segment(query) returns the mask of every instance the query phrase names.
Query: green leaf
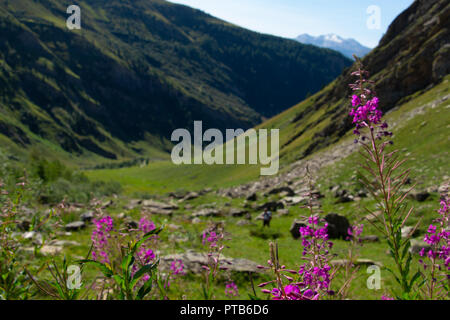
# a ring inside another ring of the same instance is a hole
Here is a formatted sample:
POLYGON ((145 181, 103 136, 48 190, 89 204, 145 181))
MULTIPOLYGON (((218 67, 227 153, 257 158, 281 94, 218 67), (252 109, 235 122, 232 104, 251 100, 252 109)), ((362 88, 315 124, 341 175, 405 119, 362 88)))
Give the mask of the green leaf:
POLYGON ((112 270, 109 268, 104 264, 97 261, 92 260, 88 259, 85 259, 81 260, 76 261, 81 264, 92 264, 100 270, 104 275, 106 277, 110 278, 113 274, 112 270))
POLYGON ((405 245, 404 249, 403 249, 401 257, 402 259, 403 260, 408 252, 408 251, 411 246, 411 244, 409 240, 408 240, 405 245))
POLYGON ((129 253, 123 258, 121 266, 122 268, 123 274, 128 278, 129 278, 130 270, 131 265, 134 263, 135 259, 133 254, 129 253))
POLYGON ((146 295, 152 290, 153 284, 153 278, 149 279, 151 280, 146 281, 143 285, 139 290, 137 294, 137 299, 139 300, 143 300, 146 295))
POLYGON ((153 264, 149 264, 145 265, 136 272, 132 278, 131 287, 134 287, 138 280, 144 275, 148 273, 150 273, 151 274, 153 269, 154 269, 158 266, 159 262, 159 260, 153 264))
POLYGON ((147 240, 154 235, 159 234, 164 228, 164 226, 159 227, 161 228, 156 228, 153 230, 147 233, 143 236, 141 240, 140 240, 132 246, 130 253, 130 254, 134 255, 137 249, 147 240))

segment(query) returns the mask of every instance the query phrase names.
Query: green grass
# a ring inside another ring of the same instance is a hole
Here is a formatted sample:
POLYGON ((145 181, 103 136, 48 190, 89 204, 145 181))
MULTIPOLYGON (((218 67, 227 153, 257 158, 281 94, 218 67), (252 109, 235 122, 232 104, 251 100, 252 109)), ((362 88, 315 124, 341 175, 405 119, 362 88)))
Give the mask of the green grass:
MULTIPOLYGON (((394 148, 399 148, 408 159, 406 166, 412 169, 412 180, 418 183, 418 189, 439 185, 449 172, 448 154, 449 146, 449 104, 448 100, 433 107, 424 108, 421 113, 413 117, 407 116, 413 111, 449 93, 449 76, 442 83, 430 90, 405 99, 404 103, 385 116, 388 122, 394 125, 394 148)), ((182 233, 193 240, 188 243, 174 243, 168 246, 165 252, 179 252, 189 249, 202 250, 197 237, 210 221, 225 221, 226 231, 230 234, 231 240, 223 253, 227 256, 250 259, 264 266, 269 256, 269 238, 276 234, 281 262, 290 268, 297 268, 302 263, 301 250, 301 243, 292 239, 288 231, 294 218, 309 214, 305 210, 298 207, 291 207, 289 216, 279 217, 275 216, 272 222, 270 231, 261 229, 261 221, 254 221, 255 226, 239 226, 235 223, 241 218, 223 217, 208 219, 196 225, 185 218, 193 212, 182 204, 180 209, 172 219, 166 220, 153 217, 160 223, 174 223, 182 226, 182 233)), ((137 167, 120 169, 86 171, 87 175, 92 179, 113 180, 120 181, 125 190, 125 199, 130 195, 148 194, 161 195, 170 191, 185 190, 199 190, 207 187, 218 188, 241 184, 258 178, 259 171, 257 166, 211 166, 201 165, 177 166, 167 162, 155 162, 144 168, 137 167)), ((359 202, 336 204, 329 187, 339 184, 350 190, 358 190, 358 185, 355 176, 361 157, 357 152, 321 170, 316 185, 326 197, 321 200, 322 215, 333 211, 346 216, 353 224, 361 222, 364 215, 363 207, 374 208, 375 202, 369 198, 364 198, 359 202)), ((371 275, 366 272, 366 267, 361 267, 355 280, 352 284, 349 299, 380 299, 381 295, 388 294, 390 289, 399 289, 389 271, 382 269, 382 290, 367 290, 366 280, 371 275)), ((365 243, 359 250, 359 256, 377 261, 388 267, 394 267, 392 259, 387 252, 388 248, 386 241, 372 225, 365 223, 363 235, 375 234, 381 238, 379 243, 365 243)), ((432 193, 431 197, 424 202, 408 201, 415 209, 407 224, 412 225, 421 221, 420 229, 423 233, 426 226, 435 218, 439 203, 438 193, 432 193)), ((243 198, 233 199, 209 193, 188 203, 196 207, 203 204, 211 204, 218 208, 222 208, 227 204, 234 207, 243 207, 243 198)), ((192 276, 184 279, 178 284, 189 297, 200 300, 201 278, 192 276)), ((335 239, 333 251, 337 258, 346 258, 349 242, 335 239)), ((242 299, 252 290, 248 279, 238 278, 242 299)), ((271 120, 267 127, 274 127, 287 122, 271 120)), ((217 288, 217 298, 224 298, 222 283, 217 288)), ((341 274, 335 279, 335 289, 344 282, 341 274)), ((260 197, 257 203, 278 199, 276 195, 269 198, 260 197)), ((269 279, 270 275, 263 275, 257 279, 256 284, 269 279)), ((412 271, 416 271, 420 267, 415 256, 412 271)), ((283 159, 284 170, 288 170, 287 159, 283 159)), ((260 212, 250 210, 254 219, 260 212)), ((350 133, 342 139, 354 139, 350 133)), ((322 152, 327 152, 333 147, 329 147, 322 152)), ((134 212, 135 217, 139 217, 139 212, 134 212)), ((282 130, 290 130, 288 125, 282 130)), ((287 115, 279 117, 291 117, 287 115)))
POLYGON ((243 183, 256 179, 259 174, 259 167, 247 165, 234 166, 208 165, 183 165, 179 166, 167 161, 152 162, 146 167, 136 167, 117 169, 93 170, 85 171, 86 175, 90 178, 95 180, 98 179, 106 181, 118 181, 123 185, 125 194, 131 195, 136 194, 163 194, 179 190, 196 191, 208 188, 213 188, 215 189, 243 183))

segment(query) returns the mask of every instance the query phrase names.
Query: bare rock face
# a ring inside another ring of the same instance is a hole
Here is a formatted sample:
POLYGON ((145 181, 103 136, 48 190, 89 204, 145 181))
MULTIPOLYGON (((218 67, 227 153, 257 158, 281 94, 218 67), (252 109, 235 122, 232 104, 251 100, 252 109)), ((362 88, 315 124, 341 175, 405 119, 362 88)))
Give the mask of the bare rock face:
MULTIPOLYGON (((164 256, 160 258, 160 263, 162 270, 169 270, 170 264, 174 261, 179 260, 183 261, 185 271, 197 274, 200 274, 205 270, 201 267, 208 265, 208 257, 206 253, 202 253, 191 250, 189 250, 183 253, 164 256)), ((258 263, 246 259, 221 257, 219 261, 221 266, 225 267, 229 270, 236 272, 243 273, 258 273, 263 272, 257 267, 258 263)))

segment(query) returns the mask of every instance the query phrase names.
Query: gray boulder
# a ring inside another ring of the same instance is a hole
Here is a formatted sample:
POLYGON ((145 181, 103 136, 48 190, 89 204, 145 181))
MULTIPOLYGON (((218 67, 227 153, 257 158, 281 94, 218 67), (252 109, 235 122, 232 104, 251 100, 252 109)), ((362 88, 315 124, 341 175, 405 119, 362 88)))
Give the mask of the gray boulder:
POLYGON ((211 217, 220 216, 220 214, 221 214, 219 210, 210 208, 204 208, 206 209, 202 209, 192 214, 192 217, 196 218, 197 217, 211 217))
POLYGON ((409 197, 419 202, 423 202, 423 201, 427 200, 430 195, 431 194, 427 191, 421 191, 419 192, 413 192, 409 194, 409 197))
POLYGON ((290 230, 289 230, 291 234, 294 239, 299 239, 301 235, 300 234, 300 227, 304 227, 308 225, 307 224, 306 221, 302 220, 294 220, 292 224, 291 225, 290 230))
POLYGON ((327 232, 330 239, 346 239, 348 236, 348 229, 350 228, 350 224, 347 218, 338 214, 334 213, 329 213, 329 214, 325 216, 325 220, 328 224, 328 232, 327 232))
POLYGON ((230 208, 229 213, 230 216, 235 217, 241 217, 247 214, 248 212, 248 211, 244 209, 234 208, 230 208))
POLYGON ((72 222, 65 225, 65 230, 68 231, 77 231, 82 229, 86 227, 85 222, 83 221, 74 221, 76 222, 72 222))
POLYGON ((94 217, 94 213, 93 211, 90 211, 83 213, 80 217, 83 222, 91 222, 94 217))
MULTIPOLYGON (((206 253, 202 253, 191 250, 189 250, 183 253, 162 256, 160 259, 160 265, 162 270, 169 270, 170 266, 173 261, 179 260, 183 261, 185 271, 190 272, 196 274, 200 274, 204 272, 203 266, 208 266, 208 257, 206 253)), ((258 264, 250 260, 244 259, 235 259, 222 256, 219 260, 221 267, 226 267, 228 270, 241 273, 259 273, 263 271, 258 268, 258 264)))
POLYGON ((412 239, 410 240, 411 246, 409 252, 412 254, 419 254, 422 249, 428 250, 431 249, 430 245, 423 241, 423 239, 412 239))

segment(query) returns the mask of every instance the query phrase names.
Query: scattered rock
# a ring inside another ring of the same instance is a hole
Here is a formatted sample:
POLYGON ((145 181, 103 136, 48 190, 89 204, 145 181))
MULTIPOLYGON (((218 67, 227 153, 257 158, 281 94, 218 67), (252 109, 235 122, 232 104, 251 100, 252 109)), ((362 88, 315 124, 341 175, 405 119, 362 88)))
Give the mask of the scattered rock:
POLYGON ((348 190, 344 189, 340 189, 340 187, 338 186, 332 189, 333 194, 335 198, 338 198, 336 202, 337 203, 344 203, 354 201, 354 199, 353 195, 350 194, 348 190))
POLYGON ((61 254, 63 247, 62 246, 50 245, 45 245, 40 249, 40 253, 46 256, 49 256, 47 255, 53 256, 61 254))
POLYGON ((158 215, 166 216, 170 217, 173 215, 173 211, 171 210, 164 209, 153 207, 149 207, 145 208, 145 211, 151 214, 158 215))
MULTIPOLYGON (((185 271, 190 272, 196 274, 200 274, 205 270, 201 267, 208 265, 208 257, 206 253, 202 253, 191 250, 189 250, 183 253, 169 255, 160 257, 161 270, 169 270, 171 263, 176 260, 180 260, 183 261, 185 271)), ((227 269, 235 272, 244 273, 259 273, 263 271, 257 267, 258 265, 257 263, 246 259, 237 259, 222 257, 219 259, 221 267, 226 267, 227 269)))
POLYGON ((180 208, 176 205, 171 203, 165 203, 152 200, 145 200, 142 202, 142 206, 148 208, 153 208, 163 210, 177 210, 180 208))
MULTIPOLYGON (((45 245, 41 247, 39 253, 45 256, 54 256, 62 254, 63 248, 62 246, 50 245, 45 245)), ((23 248, 20 249, 26 252, 33 253, 34 253, 35 248, 33 247, 25 247, 23 248)))
POLYGON ((347 218, 338 214, 334 213, 329 213, 329 214, 325 216, 325 220, 328 224, 328 235, 330 239, 346 239, 348 236, 348 229, 350 228, 350 224, 347 218))
POLYGON ((109 200, 105 202, 101 205, 101 209, 103 209, 103 210, 108 208, 112 206, 115 203, 111 200, 109 200))
POLYGON ((416 237, 420 232, 417 228, 415 231, 413 226, 406 226, 401 229, 402 237, 403 238, 412 237, 416 237), (414 229, 414 233, 413 231, 414 229))
POLYGON ((180 199, 180 200, 184 198, 185 198, 188 193, 187 191, 175 191, 177 192, 172 192, 168 194, 169 196, 170 197, 176 199, 180 199))
POLYGON ((129 229, 138 229, 139 225, 136 221, 129 219, 128 219, 124 222, 126 226, 129 229))
POLYGON ((196 218, 197 217, 210 217, 215 216, 213 217, 220 216, 220 214, 221 214, 219 210, 215 209, 211 209, 205 208, 207 209, 203 209, 192 214, 192 217, 196 218))
POLYGON ((195 199, 199 197, 200 196, 199 193, 195 192, 190 192, 181 200, 186 201, 187 201, 195 199))
POLYGON ((236 225, 239 226, 254 225, 251 221, 244 219, 240 219, 242 220, 237 221, 236 225))
POLYGON ((138 199, 132 199, 128 204, 123 207, 124 209, 128 210, 132 210, 138 206, 142 204, 142 200, 138 199))
POLYGON ((183 228, 179 225, 173 224, 168 224, 167 227, 169 230, 174 230, 174 231, 182 229, 183 228))
POLYGON ((91 222, 94 217, 94 213, 93 211, 90 211, 83 213, 80 217, 83 222, 91 222))
POLYGON ((379 242, 379 237, 376 235, 367 235, 362 237, 361 236, 361 241, 364 242, 379 242))
POLYGON ((300 227, 304 227, 308 225, 307 224, 304 220, 294 220, 292 224, 291 225, 290 230, 289 230, 291 234, 294 239, 299 239, 301 235, 300 234, 300 230, 299 232, 300 227))
MULTIPOLYGON (((381 267, 383 266, 381 262, 374 261, 370 259, 366 259, 362 258, 361 259, 357 259, 353 264, 355 266, 368 266, 375 265, 381 267)), ((338 259, 330 261, 330 264, 333 266, 345 267, 346 266, 349 264, 349 260, 347 259, 338 259)))
POLYGON ((257 194, 254 192, 252 193, 248 196, 247 196, 246 200, 251 201, 256 201, 257 199, 257 194))
POLYGON ((365 219, 368 221, 376 221, 381 214, 382 216, 382 212, 380 211, 375 211, 377 212, 373 212, 373 214, 370 214, 370 213, 365 216, 365 219))
POLYGON ((358 191, 357 194, 358 197, 363 198, 367 197, 367 192, 366 190, 362 190, 362 189, 358 191))
POLYGON ((411 246, 409 252, 412 254, 419 254, 419 252, 423 249, 427 250, 431 249, 430 245, 423 241, 423 239, 412 239, 410 240, 411 246))
POLYGON ((426 200, 430 195, 431 194, 427 191, 422 191, 418 192, 411 192, 409 195, 409 197, 419 202, 422 202, 426 200))
POLYGON ((229 213, 230 216, 235 217, 241 217, 247 214, 248 212, 247 210, 236 208, 230 208, 229 213))
POLYGON ((293 190, 289 187, 288 186, 284 186, 282 187, 277 187, 273 188, 266 193, 266 195, 280 194, 282 193, 286 196, 294 196, 295 194, 293 190))
POLYGON ((198 224, 202 222, 201 219, 200 220, 197 216, 196 218, 192 219, 192 223, 194 224, 198 224))
POLYGON ((75 241, 64 240, 60 240, 54 239, 56 240, 52 240, 47 244, 50 246, 64 247, 69 246, 80 246, 81 244, 75 241))
POLYGON ((25 219, 25 220, 22 221, 18 223, 18 228, 23 231, 27 231, 29 230, 31 225, 31 221, 25 219))
POLYGON ((279 209, 278 211, 277 209, 277 213, 280 217, 283 216, 288 216, 289 214, 289 209, 279 209))
POLYGON ((26 232, 21 236, 25 239, 31 240, 34 243, 40 245, 42 245, 43 241, 43 237, 41 233, 33 231, 30 231, 26 232))
POLYGON ((282 200, 287 206, 291 206, 296 205, 301 203, 306 204, 308 200, 308 197, 304 196, 295 196, 293 197, 286 197, 282 200))
POLYGON ((178 243, 185 243, 189 241, 189 238, 176 233, 173 233, 169 235, 169 240, 178 243))
POLYGON ((82 229, 86 226, 84 221, 74 221, 76 222, 72 222, 65 225, 65 230, 68 231, 77 231, 82 229))
POLYGON ((275 211, 278 209, 282 209, 284 208, 284 204, 280 201, 270 201, 272 202, 267 202, 262 205, 258 206, 257 209, 260 210, 264 210, 267 208, 268 210, 275 211))

